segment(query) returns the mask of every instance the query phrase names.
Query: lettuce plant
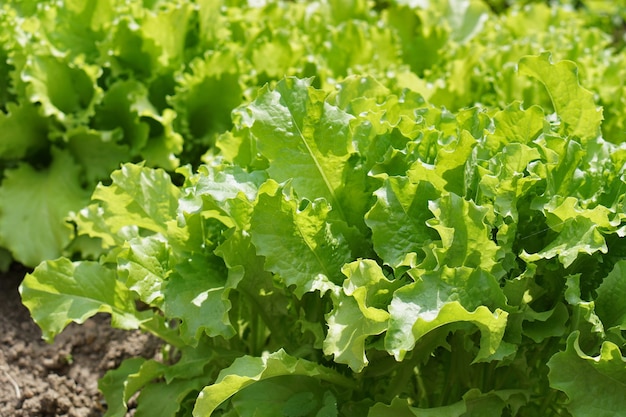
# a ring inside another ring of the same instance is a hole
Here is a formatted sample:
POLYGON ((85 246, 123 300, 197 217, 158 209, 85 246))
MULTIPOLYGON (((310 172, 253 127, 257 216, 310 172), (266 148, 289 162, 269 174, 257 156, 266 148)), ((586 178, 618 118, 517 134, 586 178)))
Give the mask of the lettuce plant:
POLYGON ((581 86, 576 64, 567 60, 553 61, 549 53, 523 57, 518 63, 518 78, 546 91, 551 104, 513 101, 502 108, 475 106, 453 112, 431 103, 415 90, 386 85, 372 76, 350 75, 329 88, 316 88, 311 78, 288 77, 264 87, 232 113, 232 129, 219 136, 200 168, 180 167, 178 186, 165 171, 140 164, 125 164, 94 190, 90 204, 74 217, 79 233, 101 245, 104 254, 98 259, 78 261, 62 258, 41 263, 19 288, 24 302, 50 342, 69 322, 81 322, 99 312, 110 313, 114 327, 149 331, 164 340, 163 360, 132 358, 106 374, 99 384, 108 404, 107 417, 124 416, 129 399, 139 392, 136 416, 444 416, 618 416, 626 405, 626 340, 624 212, 626 149, 602 138, 603 114, 592 93, 581 86))
POLYGON ((123 163, 144 161, 145 166, 162 168, 171 173, 182 165, 191 164, 194 168, 205 161, 202 156, 216 145, 217 137, 233 128, 230 112, 243 102, 250 102, 261 85, 275 83, 284 76, 313 77, 313 87, 328 90, 349 74, 370 74, 392 91, 407 88, 422 95, 431 105, 444 106, 452 112, 478 105, 501 110, 516 100, 537 104, 552 114, 552 102, 541 85, 515 74, 520 57, 551 50, 556 60, 576 61, 582 83, 598 95, 596 102, 604 108, 603 138, 619 144, 625 124, 622 110, 625 104, 622 43, 623 10, 616 6, 590 0, 578 2, 578 10, 568 4, 519 3, 493 0, 399 1, 332 0, 315 2, 223 0, 65 0, 61 1, 7 0, 0 9, 0 270, 13 260, 34 268, 41 261, 64 255, 78 258, 95 257, 94 248, 78 236, 70 216, 87 204, 95 186, 123 163))

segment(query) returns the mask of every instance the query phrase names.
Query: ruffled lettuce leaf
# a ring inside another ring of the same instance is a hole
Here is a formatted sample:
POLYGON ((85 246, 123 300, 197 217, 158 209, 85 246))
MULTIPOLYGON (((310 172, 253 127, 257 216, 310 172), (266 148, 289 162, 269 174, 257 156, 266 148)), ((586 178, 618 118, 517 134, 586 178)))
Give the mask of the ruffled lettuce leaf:
MULTIPOLYGON (((353 150, 349 135, 349 122, 353 117, 325 101, 326 93, 310 86, 311 80, 287 78, 278 82, 275 89, 262 88, 253 103, 235 110, 234 117, 240 127, 250 129, 250 133, 256 141, 258 150, 269 162, 268 172, 271 178, 279 182, 290 180, 295 191, 300 198, 306 198, 313 201, 318 198, 325 198, 338 213, 346 212, 350 209, 349 202, 340 200, 338 192, 343 183, 344 171, 349 167, 348 160, 353 150)), ((345 220, 344 214, 340 217, 345 220)))
POLYGON ((111 314, 113 326, 125 329, 137 329, 142 321, 136 314, 132 295, 129 289, 117 279, 114 271, 99 263, 86 261, 74 263, 64 258, 54 261, 49 261, 39 266, 33 273, 26 276, 20 288, 20 292, 33 318, 43 328, 43 339, 50 342, 71 322, 81 323, 97 313, 104 312, 111 314))
POLYGON ((549 377, 551 386, 566 393, 569 399, 566 408, 573 416, 580 417, 613 416, 620 413, 626 405, 626 358, 623 357, 619 347, 612 342, 604 342, 601 347, 599 355, 595 357, 585 354, 579 346, 579 333, 575 332, 568 337, 566 350, 555 354, 548 363, 550 370, 549 377))
POLYGON ((555 64, 551 62, 551 55, 548 51, 537 56, 531 56, 522 58, 519 63, 519 71, 536 78, 544 84, 550 96, 557 114, 563 123, 564 132, 583 141, 596 138, 600 132, 600 126, 603 119, 602 110, 597 107, 593 98, 593 93, 582 87, 579 82, 578 69, 574 62, 563 60, 555 64))
POLYGON ((350 249, 342 233, 327 221, 331 207, 324 199, 298 202, 291 189, 280 187, 274 182, 268 181, 260 190, 250 223, 250 234, 258 254, 265 257, 265 268, 281 277, 286 286, 294 286, 294 293, 300 298, 304 293, 319 290, 322 295, 342 281, 341 268, 351 257, 350 249))
POLYGON ((419 274, 413 283, 404 286, 394 292, 389 308, 390 315, 388 328, 385 338, 385 348, 399 360, 403 359, 407 352, 411 351, 418 340, 432 330, 451 323, 468 322, 476 326, 481 332, 481 346, 475 360, 479 361, 488 357, 496 351, 500 344, 507 324, 508 313, 497 307, 505 304, 504 296, 495 278, 486 271, 464 267, 450 268, 444 267, 439 270, 419 274))
POLYGON ((80 181, 81 169, 67 152, 53 149, 51 165, 47 169, 37 170, 28 164, 22 163, 17 168, 4 171, 5 177, 0 187, 0 243, 11 252, 13 258, 25 265, 34 267, 43 259, 54 259, 61 255, 74 236, 74 229, 67 221, 72 212, 80 210, 88 201, 89 192, 84 189, 80 181))
MULTIPOLYGON (((352 381, 334 370, 313 362, 291 356, 282 350, 266 354, 261 357, 244 356, 235 360, 232 365, 220 372, 215 383, 206 387, 200 392, 193 411, 194 417, 209 416, 222 403, 248 386, 273 378, 283 376, 305 376, 332 383, 348 388, 354 386, 352 381)), ((298 381, 291 378, 287 381, 298 381)), ((307 398, 303 397, 301 401, 307 398)))
POLYGON ((323 347, 326 354, 334 354, 334 362, 347 364, 353 371, 359 372, 369 363, 365 353, 367 338, 384 332, 387 328, 389 317, 387 309, 394 290, 400 286, 402 282, 389 280, 378 265, 373 260, 362 260, 347 264, 341 269, 346 278, 341 289, 332 294, 334 309, 326 316, 328 331, 323 347))

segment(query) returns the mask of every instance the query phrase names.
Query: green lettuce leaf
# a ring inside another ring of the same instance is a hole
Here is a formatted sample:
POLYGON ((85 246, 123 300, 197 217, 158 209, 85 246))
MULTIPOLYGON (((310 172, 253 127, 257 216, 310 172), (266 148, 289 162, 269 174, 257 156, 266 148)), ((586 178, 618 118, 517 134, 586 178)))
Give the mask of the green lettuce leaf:
POLYGON ((476 139, 466 130, 462 130, 456 141, 440 147, 437 153, 435 164, 435 172, 448 183, 446 185, 446 191, 460 195, 465 195, 469 184, 469 176, 466 167, 467 164, 471 163, 473 150, 477 143, 476 139))
POLYGON ((307 377, 290 376, 288 377, 275 377, 257 382, 238 392, 231 400, 233 410, 237 412, 239 416, 254 415, 260 417, 272 417, 276 416, 295 417, 313 416, 318 417, 338 417, 337 400, 331 391, 326 390, 317 380, 307 377))
POLYGON ((34 105, 28 102, 20 105, 10 102, 6 105, 6 112, 0 112, 0 160, 17 160, 25 157, 44 148, 47 142, 46 137, 48 130, 48 125, 46 120, 40 113, 38 108, 34 105))
POLYGON ((193 411, 193 417, 209 417, 218 406, 238 392, 257 382, 280 376, 304 376, 313 378, 346 388, 352 388, 353 382, 336 371, 316 363, 290 356, 283 349, 279 351, 259 357, 246 356, 235 360, 232 365, 221 371, 215 383, 204 388, 199 395, 193 411))
MULTIPOLYGON (((349 210, 349 202, 339 201, 338 190, 343 184, 342 180, 350 155, 353 151, 349 136, 349 122, 353 117, 326 102, 326 92, 310 87, 311 80, 301 80, 293 78, 287 78, 278 82, 274 91, 263 87, 252 104, 234 110, 235 121, 242 127, 247 127, 257 142, 258 151, 270 161, 269 176, 279 182, 291 180, 295 191, 299 197, 313 200, 324 197, 339 213, 349 210)), ((345 213, 341 218, 346 219, 345 213)))
MULTIPOLYGON (((191 392, 200 390, 204 385, 204 377, 195 377, 189 372, 186 378, 180 379, 162 380, 163 376, 172 370, 179 368, 179 364, 168 366, 155 360, 147 360, 143 358, 132 358, 123 361, 121 365, 116 369, 108 371, 99 382, 98 386, 107 401, 107 408, 106 417, 124 417, 128 411, 128 403, 135 394, 139 393, 137 400, 138 405, 134 413, 139 416, 157 415, 174 417, 184 405, 184 400, 191 392), (155 384, 156 379, 162 379, 155 384)), ((196 364, 201 371, 205 364, 196 364)))
POLYGON ((557 113, 564 125, 565 134, 580 138, 584 141, 596 138, 600 132, 600 126, 603 119, 602 110, 597 107, 593 98, 593 93, 582 87, 579 82, 578 69, 574 62, 565 60, 556 63, 552 63, 551 53, 545 52, 536 56, 528 56, 521 59, 519 63, 519 71, 536 78, 545 85, 557 113))
POLYGON ((187 213, 203 212, 205 216, 215 218, 229 227, 235 226, 241 230, 249 228, 249 223, 258 190, 267 178, 267 174, 262 171, 247 172, 238 166, 223 165, 215 166, 204 165, 198 168, 198 175, 188 176, 188 183, 184 187, 185 196, 179 200, 180 210, 187 213))
POLYGON ((540 155, 537 150, 521 143, 512 143, 504 146, 489 162, 489 172, 482 175, 479 184, 480 190, 487 199, 492 202, 495 212, 504 218, 509 217, 516 221, 520 220, 518 206, 520 199, 530 194, 532 189, 542 178, 537 174, 526 174, 529 165, 534 161, 540 159, 540 155))
POLYGON ((221 336, 228 338, 234 335, 235 331, 230 321, 228 313, 231 307, 231 303, 228 296, 231 289, 235 287, 237 283, 229 280, 217 256, 213 259, 196 255, 181 263, 177 264, 167 281, 163 290, 163 310, 167 317, 177 318, 181 320, 180 329, 181 336, 187 345, 196 346, 203 332, 212 337, 221 336))
POLYGON ((487 136, 487 143, 493 154, 504 145, 516 143, 527 144, 536 138, 543 130, 545 122, 543 109, 536 105, 524 108, 522 102, 516 101, 496 113, 493 118, 494 126, 494 130, 493 134, 487 136))
POLYGON ((137 293, 139 299, 146 304, 159 307, 163 301, 163 286, 170 269, 170 249, 166 243, 155 237, 133 238, 125 244, 124 248, 117 256, 117 271, 119 279, 131 290, 137 293))
POLYGON ((436 230, 441 238, 441 247, 434 249, 434 253, 440 266, 446 265, 452 267, 464 266, 486 270, 496 275, 500 275, 503 271, 499 261, 503 256, 503 251, 491 238, 492 229, 487 223, 490 212, 489 207, 481 207, 454 194, 446 194, 439 199, 428 202, 430 211, 434 214, 434 218, 427 220, 428 226, 436 230))
POLYGON ((500 417, 505 407, 510 406, 514 409, 517 402, 522 396, 522 401, 526 394, 521 390, 500 390, 483 393, 476 389, 472 389, 465 394, 462 400, 452 404, 444 406, 428 408, 419 408, 411 406, 407 399, 394 398, 390 405, 379 403, 375 404, 370 410, 367 417, 383 417, 391 415, 399 417, 479 417, 483 416, 500 417))
POLYGON ((47 116, 53 116, 61 122, 71 127, 79 123, 84 123, 94 110, 94 106, 102 96, 102 89, 98 86, 96 81, 101 74, 102 69, 98 66, 85 63, 78 60, 71 62, 66 62, 62 59, 54 56, 36 55, 30 57, 22 72, 21 78, 26 84, 26 91, 28 99, 33 103, 41 103, 43 112, 47 116))
POLYGON ((121 169, 111 173, 112 184, 107 186, 99 184, 93 193, 92 198, 94 202, 90 208, 81 210, 77 219, 80 233, 95 237, 102 238, 105 244, 111 245, 115 242, 121 243, 125 240, 115 236, 121 231, 137 227, 165 235, 176 223, 180 190, 172 184, 170 176, 163 170, 153 170, 140 165, 124 164, 121 169))
POLYGON ((126 415, 128 408, 127 403, 131 395, 135 392, 128 393, 128 380, 131 374, 135 374, 141 370, 142 366, 147 360, 145 358, 138 357, 125 359, 117 368, 107 371, 103 377, 98 382, 98 388, 102 393, 107 404, 107 408, 106 417, 122 417, 126 415))
POLYGON ((505 299, 497 281, 490 273, 481 270, 465 267, 450 268, 444 267, 436 271, 419 273, 415 282, 396 290, 389 307, 390 318, 385 340, 385 348, 400 361, 408 351, 412 350, 418 340, 433 329, 456 322, 470 322, 477 326, 481 333, 481 347, 475 361, 484 359, 495 352, 501 342, 507 322, 507 313, 497 306, 505 306, 505 299), (493 311, 486 306, 492 306, 493 311))
POLYGON ((373 260, 360 260, 345 265, 341 270, 346 277, 341 290, 332 294, 334 309, 326 316, 328 331, 323 348, 325 353, 334 355, 334 361, 338 363, 346 363, 354 372, 359 372, 369 363, 365 353, 366 345, 366 339, 370 336, 381 334, 386 330, 389 317, 387 307, 390 301, 394 290, 402 284, 398 281, 394 282, 389 280, 378 265, 373 260))
POLYGON ((112 326, 125 329, 137 329, 142 320, 136 313, 132 293, 122 282, 118 281, 114 271, 96 262, 87 261, 74 263, 65 258, 61 258, 55 261, 48 261, 39 265, 32 274, 27 274, 19 289, 24 303, 30 311, 33 319, 43 329, 43 338, 50 343, 70 322, 82 323, 97 313, 103 312, 112 314, 112 326))
POLYGON ((597 290, 597 297, 595 300, 595 311, 598 316, 606 328, 617 327, 621 330, 626 330, 626 306, 622 301, 626 293, 626 261, 620 260, 614 266, 611 272, 604 279, 597 290))
POLYGON ((250 234, 258 254, 266 258, 265 268, 281 277, 287 286, 295 285, 294 294, 301 298, 304 293, 319 290, 321 295, 342 281, 341 267, 351 259, 351 253, 345 239, 327 219, 330 211, 330 206, 324 199, 298 202, 293 194, 293 190, 280 187, 272 181, 268 181, 261 189, 250 223, 250 234))
POLYGON ((589 219, 581 216, 567 222, 567 225, 555 239, 539 252, 530 254, 523 250, 519 257, 527 262, 533 262, 543 259, 550 259, 556 257, 567 268, 577 259, 580 253, 592 254, 598 252, 606 253, 608 250, 605 239, 599 231, 598 226, 589 219))
POLYGON ((24 163, 15 168, 4 172, 5 177, 0 187, 0 244, 9 250, 15 259, 25 265, 33 267, 45 259, 52 259, 61 255, 74 236, 74 229, 66 222, 72 211, 77 211, 88 202, 88 191, 84 190, 80 181, 82 171, 68 153, 52 148, 53 160, 48 169, 36 170, 31 166, 24 163))
MULTIPOLYGON (((171 98, 172 105, 177 114, 178 131, 189 140, 197 141, 207 148, 215 143, 215 136, 232 128, 231 111, 240 104, 243 91, 240 80, 243 63, 239 60, 235 47, 231 50, 217 51, 208 51, 202 59, 197 58, 190 63, 190 72, 182 74, 177 81, 176 92, 171 98)), ((187 144, 188 149, 193 144, 187 144)))
MULTIPOLYGON (((228 269, 228 282, 237 282, 237 292, 245 295, 246 299, 245 305, 253 310, 253 314, 260 316, 263 322, 271 332, 272 342, 280 346, 297 342, 292 333, 294 325, 289 324, 294 321, 294 317, 290 317, 288 307, 291 301, 291 296, 282 292, 274 285, 273 274, 265 269, 265 258, 257 254, 249 233, 242 231, 233 231, 215 251, 215 255, 222 257, 228 269)), ((255 352, 260 347, 254 345, 258 342, 253 339, 249 350, 255 352)))
POLYGON ((595 357, 589 356, 582 351, 578 343, 580 334, 576 331, 568 337, 566 350, 555 354, 548 363, 550 369, 549 378, 551 387, 565 392, 570 399, 565 408, 575 417, 606 417, 618 415, 626 408, 626 359, 622 355, 618 346, 610 342, 603 342, 599 356, 595 357))
POLYGON ((142 112, 149 111, 154 114, 154 110, 148 99, 148 92, 145 85, 136 80, 129 80, 119 80, 115 82, 108 88, 101 101, 96 107, 93 119, 93 124, 97 129, 106 131, 121 130, 123 137, 124 144, 129 147, 131 154, 136 154, 147 145, 150 128, 148 121, 140 118, 142 112))
POLYGON ((390 177, 384 180, 383 187, 375 191, 376 202, 365 216, 366 225, 372 229, 372 239, 376 252, 384 262, 394 268, 405 266, 413 267, 417 265, 417 260, 424 257, 423 247, 426 243, 436 240, 437 236, 431 228, 427 226, 426 221, 432 218, 432 214, 428 209, 429 201, 436 200, 440 195, 439 191, 429 182, 425 180, 414 182, 406 177, 390 177))
POLYGON ((157 46, 160 53, 155 58, 159 65, 163 67, 177 67, 182 63, 185 58, 185 52, 187 29, 187 25, 190 24, 193 8, 191 4, 183 1, 171 1, 162 4, 153 10, 143 9, 141 30, 144 40, 157 46))
POLYGON ((97 182, 106 178, 116 169, 118 169, 121 163, 129 159, 131 154, 128 145, 117 143, 117 139, 121 136, 120 130, 106 131, 99 131, 80 127, 67 133, 67 148, 74 158, 81 166, 85 172, 85 176, 89 184, 96 184, 97 182))

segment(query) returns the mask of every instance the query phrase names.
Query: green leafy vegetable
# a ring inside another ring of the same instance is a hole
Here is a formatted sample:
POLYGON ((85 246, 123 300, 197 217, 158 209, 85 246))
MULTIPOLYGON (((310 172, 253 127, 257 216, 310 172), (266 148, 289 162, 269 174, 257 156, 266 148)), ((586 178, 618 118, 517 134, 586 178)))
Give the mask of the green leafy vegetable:
POLYGON ((37 266, 20 287, 23 301, 49 342, 67 325, 103 312, 111 315, 113 326, 150 332, 163 340, 163 360, 131 358, 106 374, 99 384, 108 404, 107 417, 125 416, 130 398, 137 398, 136 416, 282 416, 286 417, 385 416, 575 416, 617 415, 624 409, 626 366, 625 260, 625 184, 623 43, 602 28, 616 29, 594 2, 577 2, 577 6, 531 2, 524 6, 494 1, 289 2, 183 1, 128 2, 103 0, 84 3, 69 1, 38 6, 29 2, 7 2, 0 14, 0 73, 10 81, 0 81, 1 130, 0 243, 20 262, 37 266), (80 26, 54 25, 77 20, 80 26))

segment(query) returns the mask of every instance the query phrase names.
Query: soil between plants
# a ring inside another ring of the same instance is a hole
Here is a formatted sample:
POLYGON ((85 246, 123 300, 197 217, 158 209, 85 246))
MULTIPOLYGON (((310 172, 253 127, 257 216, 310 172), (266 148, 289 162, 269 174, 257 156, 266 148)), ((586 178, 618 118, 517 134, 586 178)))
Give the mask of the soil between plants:
MULTIPOLYGON (((27 270, 19 266, 13 266, 9 272, 0 275, 0 417, 101 417, 106 411, 106 406, 97 384, 106 371, 117 367, 124 358, 139 356, 150 358, 156 355, 160 344, 157 338, 138 331, 127 331, 111 328, 109 316, 99 314, 81 325, 71 324, 50 344, 42 341, 40 328, 31 319, 28 311, 21 303, 18 288, 27 270)), ((131 403, 127 416, 134 415, 131 403)))

